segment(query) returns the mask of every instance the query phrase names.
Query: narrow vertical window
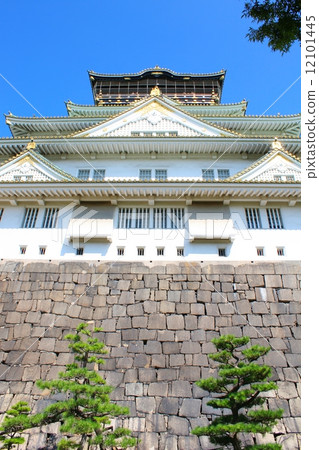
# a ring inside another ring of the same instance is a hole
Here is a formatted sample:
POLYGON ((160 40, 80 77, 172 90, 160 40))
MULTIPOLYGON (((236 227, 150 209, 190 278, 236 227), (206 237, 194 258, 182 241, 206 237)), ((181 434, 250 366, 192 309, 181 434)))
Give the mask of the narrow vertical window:
POLYGON ((3 214, 4 209, 2 208, 0 208, 0 221, 1 221, 3 214))
POLYGON ((144 256, 145 251, 143 250, 145 250, 144 247, 138 247, 137 250, 137 255, 140 256, 144 256))
POLYGON ((257 255, 258 256, 264 256, 264 248, 262 247, 258 247, 257 249, 256 247, 257 255))
POLYGON ((179 229, 184 228, 184 220, 185 212, 184 208, 171 208, 170 211, 171 227, 175 229, 179 229))
POLYGON ((226 249, 224 248, 218 248, 218 256, 223 257, 227 256, 226 255, 226 249))
POLYGON ((20 254, 23 255, 27 252, 26 251, 27 247, 25 246, 20 246, 20 254))
POLYGON ((125 251, 124 247, 118 247, 117 250, 117 255, 120 256, 124 256, 125 252, 125 251))
POLYGON ((248 228, 251 229, 257 229, 261 228, 261 226, 260 213, 258 208, 246 208, 245 211, 246 219, 248 228))
POLYGON ((82 256, 84 253, 84 248, 82 247, 80 247, 76 249, 76 255, 78 256, 82 256))
POLYGON ((40 247, 39 248, 39 254, 41 255, 45 255, 46 251, 46 247, 44 246, 40 247))
POLYGON ((149 228, 149 208, 136 208, 134 222, 133 220, 132 228, 136 228, 140 229, 149 228))
POLYGON ((167 215, 167 208, 154 208, 153 224, 153 228, 156 229, 166 229, 168 226, 167 215))
POLYGON ((157 256, 164 256, 164 247, 158 247, 157 250, 157 256))
POLYGON ((283 224, 280 209, 278 208, 272 208, 270 209, 266 209, 268 221, 269 228, 274 229, 283 229, 283 224))
POLYGON ((282 247, 278 247, 277 250, 277 255, 280 256, 284 256, 285 254, 285 249, 282 247))
POLYGON ((35 227, 38 214, 38 208, 26 208, 25 213, 25 215, 23 221, 22 228, 33 228, 35 227))
POLYGON ((177 248, 177 256, 182 257, 180 256, 184 256, 184 248, 177 248))
POLYGON ((57 208, 46 208, 45 211, 42 228, 52 228, 56 227, 56 225, 58 217, 59 209, 57 208))

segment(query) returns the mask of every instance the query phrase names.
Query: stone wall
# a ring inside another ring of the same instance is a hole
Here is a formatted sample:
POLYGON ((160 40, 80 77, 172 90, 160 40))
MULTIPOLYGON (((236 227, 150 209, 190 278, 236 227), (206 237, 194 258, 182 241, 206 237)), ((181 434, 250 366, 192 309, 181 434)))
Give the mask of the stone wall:
MULTIPOLYGON (((54 379, 71 359, 64 336, 82 321, 91 321, 105 330, 101 335, 110 353, 102 370, 106 380, 116 388, 111 397, 119 403, 130 407, 130 418, 122 420, 141 440, 138 450, 165 449, 193 450, 213 448, 206 439, 190 435, 190 430, 218 412, 207 406, 207 393, 196 386, 194 382, 213 373, 213 366, 208 357, 214 349, 211 339, 220 334, 248 335, 252 344, 271 345, 271 350, 264 359, 273 369, 273 378, 278 384, 278 392, 271 392, 267 399, 270 408, 284 408, 284 417, 271 435, 257 438, 257 442, 279 442, 288 450, 299 449, 300 413, 299 379, 300 359, 300 264, 296 262, 268 263, 169 263, 165 264, 62 262, 35 263, 36 262, 1 262, 0 267, 0 322, 1 355, 0 413, 5 412, 10 405, 20 400, 27 400, 35 410, 40 410, 48 400, 34 385, 35 379, 54 379)), ((27 449, 53 448, 55 426, 34 431, 28 438, 27 449)))

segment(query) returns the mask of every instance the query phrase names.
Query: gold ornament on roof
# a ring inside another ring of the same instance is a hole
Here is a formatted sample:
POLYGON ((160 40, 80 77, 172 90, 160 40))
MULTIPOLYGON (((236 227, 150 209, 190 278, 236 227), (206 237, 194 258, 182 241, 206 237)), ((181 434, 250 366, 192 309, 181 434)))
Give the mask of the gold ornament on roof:
POLYGON ((274 142, 273 140, 272 146, 273 150, 282 150, 283 148, 279 140, 277 140, 276 136, 274 142))
POLYGON ((161 92, 158 86, 156 86, 152 88, 150 94, 150 96, 160 96, 161 94, 161 92))
POLYGON ((32 138, 29 143, 27 145, 26 149, 28 150, 32 150, 36 148, 36 144, 33 140, 32 138))

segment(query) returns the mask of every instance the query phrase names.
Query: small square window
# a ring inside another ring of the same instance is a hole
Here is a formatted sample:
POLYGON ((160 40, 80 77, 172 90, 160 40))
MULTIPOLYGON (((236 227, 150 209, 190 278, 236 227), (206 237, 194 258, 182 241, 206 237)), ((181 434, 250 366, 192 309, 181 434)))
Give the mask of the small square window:
POLYGON ((226 249, 224 248, 218 248, 218 256, 223 257, 227 256, 226 255, 226 249))
POLYGON ((184 256, 184 248, 177 248, 177 256, 184 256))
POLYGON ((117 255, 120 256, 124 256, 125 252, 125 251, 124 247, 121 247, 117 248, 117 255))
POLYGON ((46 251, 46 247, 44 245, 43 247, 39 247, 39 254, 41 255, 45 255, 46 251))
POLYGON ((167 170, 163 169, 156 169, 155 172, 155 179, 158 180, 166 180, 167 178, 167 170))
POLYGON ((152 171, 149 169, 140 169, 139 174, 140 181, 141 180, 151 180, 152 176, 152 171))
POLYGON ((94 169, 93 174, 93 180, 97 181, 101 181, 104 180, 105 176, 105 169, 94 169))
POLYGON ((226 179, 230 176, 230 172, 229 169, 218 169, 218 179, 221 180, 226 179))
POLYGON ((206 181, 209 181, 214 179, 214 170, 212 169, 202 169, 202 179, 206 181))
POLYGON ((144 256, 144 252, 145 254, 144 249, 145 251, 144 247, 138 247, 137 250, 137 255, 140 256, 144 256))
POLYGON ((80 247, 76 249, 76 255, 81 256, 84 254, 84 248, 82 247, 80 247))
POLYGON ((164 256, 164 247, 160 247, 162 248, 157 248, 157 256, 164 256))
POLYGON ((27 247, 25 246, 20 246, 20 254, 22 255, 26 254, 26 251, 27 247))
POLYGON ((90 175, 90 169, 79 169, 78 172, 78 178, 82 180, 88 180, 90 175))
POLYGON ((277 255, 280 256, 284 256, 285 254, 285 249, 282 247, 277 247, 277 255))
POLYGON ((262 247, 258 247, 260 248, 256 248, 257 254, 257 256, 264 256, 264 248, 262 247))

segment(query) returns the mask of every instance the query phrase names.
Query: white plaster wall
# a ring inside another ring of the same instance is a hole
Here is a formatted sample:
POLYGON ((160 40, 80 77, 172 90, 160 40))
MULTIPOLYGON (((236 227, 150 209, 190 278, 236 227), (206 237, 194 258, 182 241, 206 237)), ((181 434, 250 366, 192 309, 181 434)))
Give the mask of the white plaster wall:
POLYGON ((217 169, 229 169, 231 176, 251 165, 255 161, 251 159, 244 160, 240 158, 236 159, 232 158, 226 159, 224 155, 220 160, 208 159, 199 160, 195 159, 152 159, 148 158, 142 159, 129 159, 125 160, 117 159, 96 159, 92 160, 88 158, 75 160, 51 160, 55 165, 73 176, 78 176, 78 169, 90 169, 92 177, 94 169, 105 169, 106 177, 116 178, 117 177, 139 178, 139 169, 153 169, 153 178, 155 175, 155 169, 167 169, 168 178, 173 178, 177 177, 184 178, 196 178, 201 179, 202 175, 202 169, 215 169, 215 177, 217 177, 217 169))
MULTIPOLYGON (((45 207, 39 207, 39 213, 37 223, 37 228, 31 229, 21 228, 24 215, 24 207, 18 207, 4 206, 4 211, 0 225, 0 258, 7 259, 11 258, 40 259, 97 259, 114 261, 119 260, 168 260, 223 260, 227 259, 236 260, 248 260, 301 259, 300 226, 300 211, 298 207, 292 207, 275 204, 270 207, 280 207, 285 229, 273 230, 267 228, 265 208, 260 208, 264 228, 256 230, 247 230, 244 212, 245 205, 230 205, 230 216, 237 223, 233 242, 218 243, 212 242, 190 242, 188 238, 187 225, 185 230, 156 230, 152 229, 142 230, 125 230, 117 228, 117 209, 111 208, 113 212, 114 226, 112 237, 112 243, 88 241, 84 245, 84 256, 75 256, 75 245, 69 242, 66 238, 69 217, 63 221, 62 226, 54 229, 41 229, 45 207), (184 247, 185 257, 176 257, 176 247, 184 247), (117 256, 117 247, 125 247, 125 256, 117 256), (137 247, 145 247, 145 256, 137 256, 137 247), (285 256, 277 256, 277 247, 285 247, 285 256), (226 248, 226 257, 218 257, 218 248, 226 248), (157 247, 165 247, 164 256, 157 256, 157 247), (256 247, 264 247, 264 256, 257 256, 256 247), (46 246, 47 250, 44 256, 39 254, 39 246, 46 246), (20 246, 27 246, 26 255, 20 255, 20 246)), ((186 214, 192 209, 186 209, 186 214)), ((228 213, 226 219, 230 218, 228 213)), ((111 212, 107 216, 112 216, 111 212)))

